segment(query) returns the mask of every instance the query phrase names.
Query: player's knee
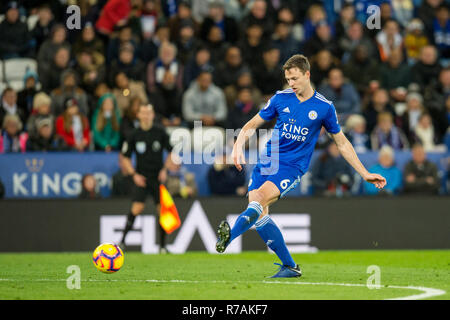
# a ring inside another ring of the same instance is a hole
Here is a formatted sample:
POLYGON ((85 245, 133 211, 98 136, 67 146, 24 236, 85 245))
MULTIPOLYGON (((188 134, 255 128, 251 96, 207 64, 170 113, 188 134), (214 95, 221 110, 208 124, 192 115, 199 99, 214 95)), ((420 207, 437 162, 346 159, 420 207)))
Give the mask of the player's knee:
POLYGON ((263 190, 259 189, 257 191, 256 189, 252 196, 252 201, 256 201, 257 202, 264 208, 266 207, 270 199, 268 199, 268 198, 263 190))
POLYGON ((141 214, 143 212, 145 205, 142 203, 134 203, 132 204, 131 213, 136 216, 141 214))

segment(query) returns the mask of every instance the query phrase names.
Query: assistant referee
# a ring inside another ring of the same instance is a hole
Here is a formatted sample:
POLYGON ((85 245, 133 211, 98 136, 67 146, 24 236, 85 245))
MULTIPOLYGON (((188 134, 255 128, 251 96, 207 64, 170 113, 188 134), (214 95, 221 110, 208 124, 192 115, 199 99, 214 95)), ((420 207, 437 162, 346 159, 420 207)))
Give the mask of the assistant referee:
MULTIPOLYGON (((128 232, 132 229, 136 216, 142 213, 145 207, 145 200, 147 195, 152 196, 158 215, 160 211, 160 202, 159 187, 160 183, 164 183, 167 177, 167 168, 173 168, 172 156, 171 152, 172 148, 169 141, 169 137, 164 128, 154 123, 155 114, 152 104, 140 106, 137 116, 140 124, 130 135, 128 139, 123 144, 121 152, 123 159, 123 165, 127 173, 132 176, 135 185, 132 194, 132 202, 131 209, 128 215, 126 224, 120 246, 125 247, 125 239, 128 232), (134 152, 136 155, 136 168, 133 167, 131 157, 134 152), (163 152, 166 149, 169 153, 164 163, 163 161, 163 152)), ((160 253, 167 252, 165 245, 165 232, 158 222, 160 235, 160 253)))

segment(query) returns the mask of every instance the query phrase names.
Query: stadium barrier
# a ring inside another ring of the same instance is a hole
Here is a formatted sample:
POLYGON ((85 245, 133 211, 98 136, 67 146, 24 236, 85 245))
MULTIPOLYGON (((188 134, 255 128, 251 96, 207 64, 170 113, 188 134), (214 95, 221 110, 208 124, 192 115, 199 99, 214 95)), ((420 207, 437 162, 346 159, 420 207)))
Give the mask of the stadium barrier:
MULTIPOLYGON (((5 184, 5 198, 74 198, 81 192, 81 179, 84 174, 92 173, 97 179, 101 195, 105 197, 110 196, 112 176, 119 170, 117 152, 106 153, 102 152, 82 153, 71 152, 73 153, 41 153, 7 154, 0 155, 0 180, 5 184)), ((197 183, 199 196, 210 196, 210 191, 207 178, 210 165, 206 164, 185 164, 186 169, 194 174, 197 183)), ((446 193, 447 170, 449 153, 429 153, 428 158, 438 166, 440 175, 442 179, 442 193, 446 193)), ((288 197, 306 196, 312 194, 311 179, 310 171, 302 177, 299 187, 288 193, 288 197)), ((364 164, 368 168, 377 163, 378 153, 374 151, 358 155, 364 164)), ((404 166, 411 158, 411 153, 407 151, 400 151, 395 154, 396 165, 402 170, 404 166)), ((362 194, 362 182, 360 176, 355 173, 355 183, 352 189, 353 194, 362 194)), ((253 168, 250 164, 245 167, 248 181, 253 168)), ((312 166, 321 152, 315 152, 312 157, 311 166, 312 166)), ((202 159, 201 154, 192 154, 192 159, 202 159)))
MULTIPOLYGON (((450 236, 448 228, 450 224, 450 197, 406 197, 372 198, 360 197, 336 199, 310 198, 288 198, 278 202, 271 207, 271 216, 281 228, 288 246, 292 252, 314 252, 318 250, 399 249, 450 249, 450 236)), ((127 199, 105 200, 0 200, 0 252, 83 251, 92 251, 100 242, 119 242, 131 201, 127 199)), ((173 253, 181 253, 200 250, 215 253, 216 225, 226 217, 231 223, 247 205, 246 198, 210 197, 193 200, 175 200, 182 222, 181 227, 168 236, 168 249, 173 253)), ((128 250, 137 250, 147 253, 157 253, 159 248, 157 242, 157 219, 153 213, 155 208, 150 204, 136 221, 134 229, 128 234, 127 240, 128 250)), ((236 253, 248 250, 268 250, 255 231, 251 230, 238 238, 228 248, 226 253, 236 253)))

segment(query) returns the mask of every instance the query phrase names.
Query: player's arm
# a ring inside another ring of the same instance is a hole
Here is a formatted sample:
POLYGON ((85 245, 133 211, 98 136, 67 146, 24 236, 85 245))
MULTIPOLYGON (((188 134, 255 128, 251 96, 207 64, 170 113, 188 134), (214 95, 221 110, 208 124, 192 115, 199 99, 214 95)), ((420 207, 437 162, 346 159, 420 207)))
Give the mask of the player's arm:
POLYGON ((140 187, 145 187, 146 185, 146 178, 142 175, 136 172, 135 168, 134 168, 131 160, 131 156, 134 150, 130 147, 134 144, 131 142, 125 141, 122 146, 122 149, 120 155, 119 153, 119 157, 121 157, 122 165, 124 168, 126 173, 132 177, 135 184, 140 187))
POLYGON ((239 134, 233 148, 232 155, 233 160, 236 167, 240 172, 242 169, 242 164, 245 164, 244 147, 248 139, 255 133, 256 129, 260 127, 265 121, 258 113, 250 120, 244 125, 239 134))
POLYGON ((341 130, 335 134, 331 134, 341 154, 344 158, 362 177, 366 181, 374 184, 377 188, 382 189, 386 184, 386 179, 378 174, 373 174, 367 171, 366 169, 359 159, 352 145, 341 130))

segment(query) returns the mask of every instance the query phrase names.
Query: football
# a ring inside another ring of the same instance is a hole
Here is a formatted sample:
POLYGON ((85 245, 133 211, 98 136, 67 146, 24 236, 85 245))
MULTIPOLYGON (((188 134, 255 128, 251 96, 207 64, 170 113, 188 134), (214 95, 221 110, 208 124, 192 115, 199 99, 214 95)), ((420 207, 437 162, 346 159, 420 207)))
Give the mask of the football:
POLYGON ((93 262, 96 268, 100 271, 106 273, 113 273, 118 271, 123 266, 124 260, 124 256, 123 252, 120 247, 114 244, 110 243, 103 243, 97 247, 94 251, 93 256, 93 262))

